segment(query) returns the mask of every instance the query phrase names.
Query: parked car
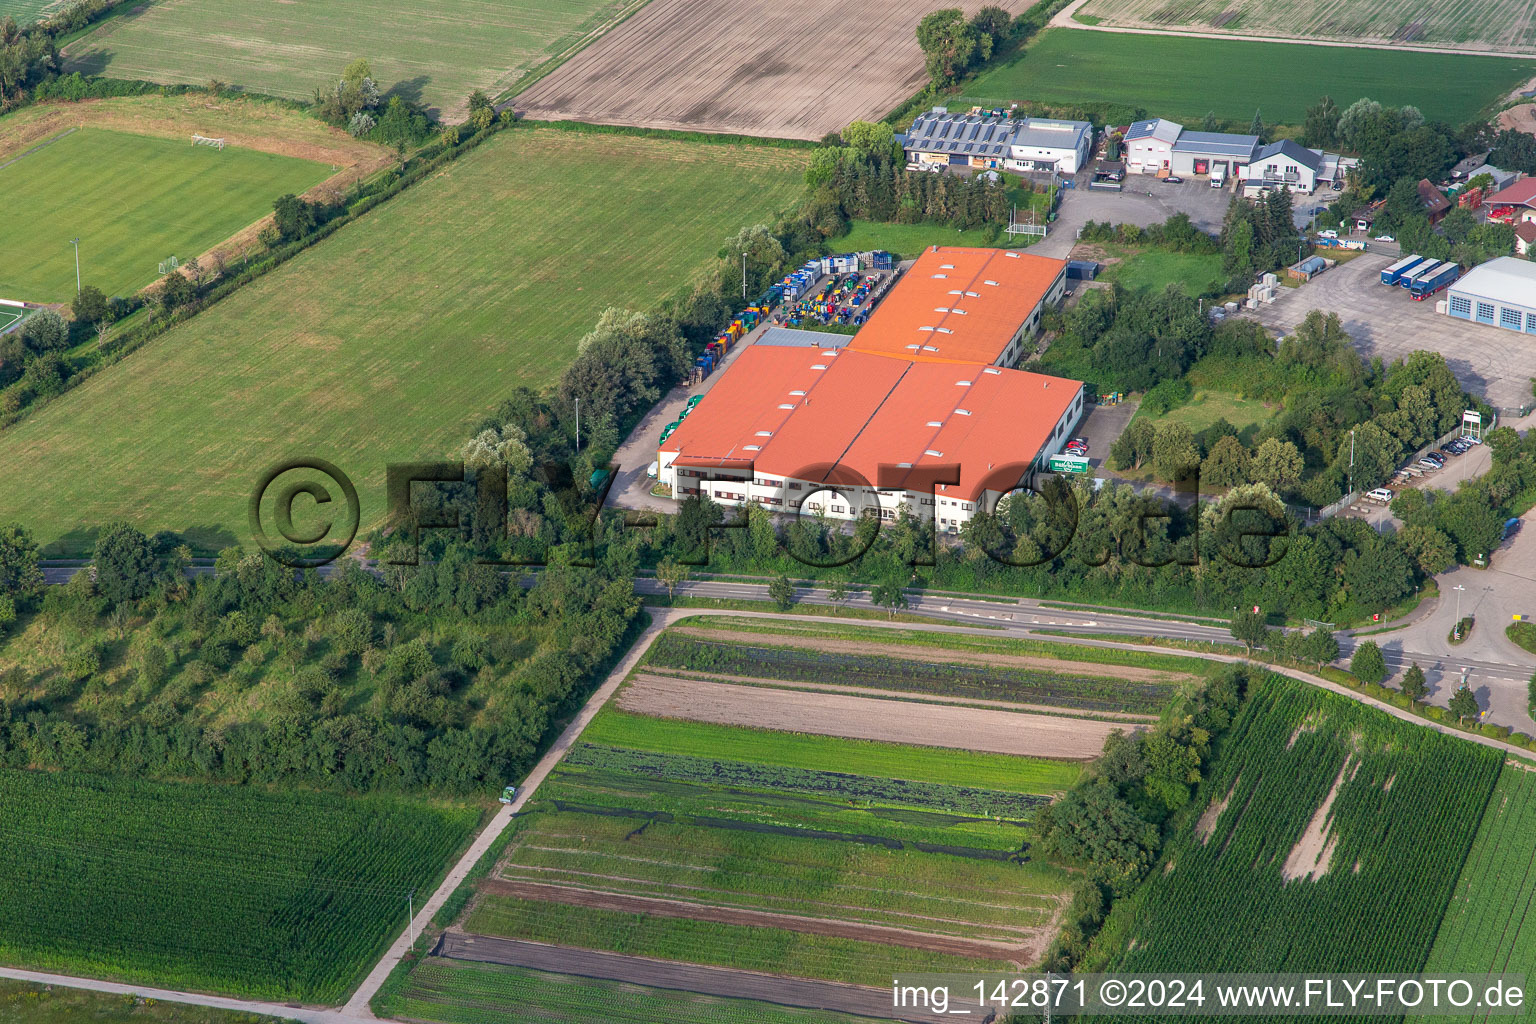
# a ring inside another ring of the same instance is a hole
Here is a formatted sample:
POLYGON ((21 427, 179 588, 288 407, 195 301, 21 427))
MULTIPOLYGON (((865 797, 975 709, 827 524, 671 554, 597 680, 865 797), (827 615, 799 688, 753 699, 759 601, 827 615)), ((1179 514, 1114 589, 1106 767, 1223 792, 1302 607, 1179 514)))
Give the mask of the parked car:
POLYGON ((1426 458, 1419 460, 1418 465, 1426 469, 1435 470, 1441 468, 1441 464, 1435 462, 1426 458))
POLYGON ((1344 189, 1344 184, 1342 180, 1334 180, 1331 185, 1332 190, 1336 192, 1340 192, 1344 189))
POLYGON ((1396 242, 1395 236, 1383 235, 1374 236, 1374 240, 1382 242, 1396 242))
POLYGON ((514 802, 517 794, 517 786, 510 785, 505 787, 501 796, 498 801, 503 804, 510 804, 514 802))
POLYGON ((1511 518, 1506 521, 1503 528, 1502 539, 1507 539, 1514 534, 1518 532, 1521 526, 1521 519, 1517 518, 1511 518))
POLYGON ((1069 443, 1074 444, 1079 444, 1085 447, 1089 447, 1089 442, 1087 438, 1083 437, 1076 437, 1071 439, 1069 443))
POLYGON ((1165 184, 1182 184, 1184 180, 1181 176, 1171 175, 1162 179, 1165 184))
POLYGON ((1323 229, 1317 232, 1318 237, 1322 238, 1335 239, 1339 238, 1337 230, 1333 229, 1323 229))

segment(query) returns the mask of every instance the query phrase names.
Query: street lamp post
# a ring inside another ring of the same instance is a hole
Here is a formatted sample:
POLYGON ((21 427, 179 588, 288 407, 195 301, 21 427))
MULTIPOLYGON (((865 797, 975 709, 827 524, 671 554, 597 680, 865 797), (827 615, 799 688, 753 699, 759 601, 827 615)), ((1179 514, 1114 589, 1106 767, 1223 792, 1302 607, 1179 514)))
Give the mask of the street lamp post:
POLYGON ((77 274, 77 295, 81 290, 81 279, 79 259, 79 246, 80 238, 76 237, 70 240, 74 248, 75 259, 75 263, 77 274))
POLYGON ((1460 624, 1461 618, 1460 613, 1461 593, 1466 590, 1466 586, 1458 584, 1457 586, 1453 588, 1458 594, 1457 601, 1456 622, 1460 624))

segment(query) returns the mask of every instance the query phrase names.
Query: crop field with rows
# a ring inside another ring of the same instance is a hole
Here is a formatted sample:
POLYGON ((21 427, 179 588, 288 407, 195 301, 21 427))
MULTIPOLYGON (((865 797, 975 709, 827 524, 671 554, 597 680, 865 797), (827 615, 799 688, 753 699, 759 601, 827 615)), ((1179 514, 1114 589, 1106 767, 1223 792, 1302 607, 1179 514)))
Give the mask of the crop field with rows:
POLYGON ((1527 970, 1536 960, 1536 774, 1513 764, 1504 766, 1454 890, 1425 968, 1428 972, 1501 972, 1527 970))
POLYGON ((1169 29, 1329 40, 1405 43, 1476 48, 1528 50, 1536 43, 1536 32, 1526 0, 1453 0, 1427 4, 1418 0, 1130 0, 1089 0, 1076 14, 1082 21, 1122 27, 1169 29))
POLYGON ((835 683, 880 689, 1048 705, 1079 710, 1154 713, 1172 697, 1175 687, 1167 683, 1101 679, 1088 676, 999 665, 950 663, 772 645, 753 645, 667 633, 658 639, 645 657, 649 666, 796 683, 835 683))
POLYGON ((748 1000, 723 999, 683 992, 548 973, 534 970, 433 957, 427 959, 413 971, 404 990, 386 1005, 389 1016, 442 1024, 507 1024, 509 1008, 516 1008, 523 1019, 563 1024, 586 1024, 597 1019, 612 1024, 762 1024, 869 1024, 867 1019, 826 1012, 794 1009, 748 1000))
MULTIPOLYGON (((804 837, 723 827, 563 812, 537 814, 519 829, 499 874, 505 880, 580 887, 587 890, 669 898, 713 906, 751 909, 1008 942, 1020 940, 1052 918, 1063 876, 1055 870, 1004 860, 891 848, 874 841, 840 841, 813 834, 804 837)), ((847 836, 847 840, 877 838, 847 836)))
POLYGON ((856 836, 874 836, 893 849, 911 843, 1011 853, 1020 850, 1024 827, 1036 807, 1048 800, 1044 795, 1007 793, 838 773, 810 773, 841 778, 844 787, 836 792, 810 792, 797 789, 786 773, 804 771, 776 766, 619 750, 581 744, 557 768, 535 802, 539 806, 659 820, 727 822, 735 826, 856 836), (945 793, 964 793, 974 806, 990 805, 991 813, 962 812, 928 806, 911 797, 917 790, 924 799, 938 799, 945 793), (674 777, 676 765, 717 764, 722 770, 717 781, 685 781, 674 777), (593 756, 596 751, 607 767, 579 763, 593 756))
POLYGON ((999 971, 1007 969, 1006 960, 965 957, 919 949, 771 928, 620 912, 491 895, 476 905, 464 924, 465 931, 670 960, 879 987, 889 986, 893 974, 905 972, 954 972, 999 971))
POLYGON ((1365 96, 1391 106, 1416 105, 1427 118, 1460 125, 1536 74, 1536 60, 1381 49, 1357 49, 1207 37, 1138 35, 1054 27, 1039 34, 1020 57, 982 72, 954 102, 1004 105, 1020 99, 1062 105, 1101 103, 1144 109, 1148 114, 1196 125, 1207 112, 1246 125, 1258 110, 1266 124, 1301 124, 1308 107, 1327 94, 1342 108, 1365 96), (1188 73, 1148 75, 1147 68, 1192 68, 1188 73))
POLYGON ((405 922, 408 892, 427 890, 478 822, 479 812, 468 807, 433 806, 392 798, 270 792, 255 788, 147 782, 106 776, 4 770, 0 776, 0 960, 42 969, 132 980, 165 987, 234 992, 273 1000, 338 1001, 405 922))
POLYGON ((1338 696, 1271 675, 1256 685, 1218 751, 1198 804, 1164 851, 1163 862, 1133 896, 1117 906, 1099 937, 1094 956, 1105 969, 1147 973, 1168 970, 1216 971, 1413 972, 1423 967, 1498 774, 1501 758, 1496 751, 1412 725, 1338 696))
POLYGON ((1064 791, 1076 781, 1081 769, 1073 763, 1004 755, 921 747, 665 719, 618 711, 609 706, 597 716, 582 735, 587 742, 631 749, 705 757, 728 756, 741 761, 890 778, 912 779, 1010 792, 1049 794, 1064 791))

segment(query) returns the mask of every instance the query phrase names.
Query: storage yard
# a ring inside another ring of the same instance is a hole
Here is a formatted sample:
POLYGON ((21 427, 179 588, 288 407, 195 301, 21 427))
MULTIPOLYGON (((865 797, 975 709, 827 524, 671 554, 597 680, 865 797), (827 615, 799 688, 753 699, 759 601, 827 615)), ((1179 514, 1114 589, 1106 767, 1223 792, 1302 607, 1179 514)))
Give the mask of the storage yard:
MULTIPOLYGON (((916 24, 934 8, 927 0, 855 0, 832 7, 812 0, 738 2, 734 0, 653 0, 648 6, 515 98, 515 110, 529 118, 742 134, 813 141, 858 119, 877 120, 921 87, 926 77, 915 35, 916 24)), ((1003 0, 998 4, 1016 15, 1029 6, 1027 0, 1003 0)), ((971 14, 986 4, 975 0, 957 4, 971 14)))
POLYGON ((1368 252, 1321 274, 1298 288, 1278 288, 1274 303, 1262 304, 1254 314, 1268 328, 1281 334, 1291 331, 1314 309, 1339 314, 1343 328, 1365 355, 1392 361, 1419 350, 1441 351, 1462 384, 1497 408, 1517 408, 1530 403, 1532 378, 1536 376, 1536 345, 1513 336, 1509 330, 1469 322, 1436 312, 1437 302, 1446 301, 1445 291, 1417 303, 1406 288, 1381 284, 1381 273, 1399 261, 1396 257, 1368 252))

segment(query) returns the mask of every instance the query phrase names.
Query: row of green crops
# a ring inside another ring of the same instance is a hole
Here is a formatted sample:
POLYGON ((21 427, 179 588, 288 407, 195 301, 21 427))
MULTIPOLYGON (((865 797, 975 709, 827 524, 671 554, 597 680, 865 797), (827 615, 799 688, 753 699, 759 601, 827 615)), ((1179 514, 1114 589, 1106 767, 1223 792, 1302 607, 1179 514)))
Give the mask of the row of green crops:
POLYGON ((380 1008, 390 1016, 443 1024, 508 1024, 510 1008, 516 1008, 518 1018, 561 1024, 587 1024, 597 1020, 615 1024, 757 1024, 868 1024, 868 1020, 820 1011, 791 1009, 754 1001, 726 999, 497 965, 428 957, 413 972, 404 991, 380 1008))
POLYGON ((938 809, 950 813, 1022 820, 1029 818, 1037 807, 1049 801, 1045 796, 1013 793, 912 780, 888 779, 784 766, 753 764, 748 762, 639 751, 582 743, 568 753, 562 763, 671 781, 691 782, 722 786, 833 795, 844 800, 938 809))
POLYGON ((912 660, 874 655, 829 652, 788 646, 757 646, 666 633, 655 641, 645 659, 650 666, 805 683, 835 683, 928 694, 1023 702, 1097 711, 1156 713, 1173 695, 1175 688, 1171 683, 1114 680, 1023 667, 912 660))
POLYGON ((480 820, 478 810, 391 798, 271 791, 248 787, 146 782, 132 778, 3 770, 0 780, 0 958, 62 972, 126 978, 166 987, 228 991, 271 999, 338 1001, 405 922, 408 893, 429 887, 480 820))
POLYGON ((878 844, 702 826, 688 823, 599 816, 567 811, 540 813, 521 823, 499 876, 507 880, 573 886, 629 895, 684 899, 691 902, 903 928, 928 933, 1022 941, 1024 930, 1049 923, 1064 875, 1050 866, 891 848, 878 844))
POLYGON ((1406 723, 1355 702, 1281 677, 1267 676, 1257 683, 1220 747, 1201 794, 1146 883, 1115 909, 1098 940, 1092 959, 1107 969, 1136 972, 1201 971, 1415 972, 1423 966, 1501 766, 1498 752, 1406 723), (1226 800, 1212 827, 1197 827, 1199 808, 1226 800), (1326 870, 1314 876, 1293 867, 1314 864, 1303 852, 1323 852, 1326 870), (1326 818, 1320 813, 1332 790, 1334 795, 1326 818))
POLYGON ((885 842, 930 845, 1018 853, 1028 835, 1026 822, 985 818, 917 808, 876 804, 852 804, 833 795, 725 787, 563 764, 556 769, 527 809, 581 807, 594 814, 621 814, 632 817, 664 817, 670 820, 726 819, 732 822, 853 836, 878 836, 885 842))
POLYGON ((1536 960, 1536 773, 1506 765, 1484 813, 1475 842, 1460 875, 1425 968, 1429 972, 1479 972, 1498 973, 1527 970, 1536 960))

